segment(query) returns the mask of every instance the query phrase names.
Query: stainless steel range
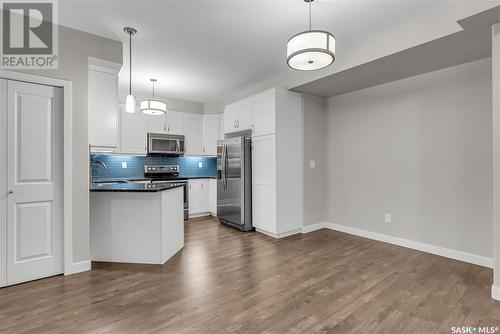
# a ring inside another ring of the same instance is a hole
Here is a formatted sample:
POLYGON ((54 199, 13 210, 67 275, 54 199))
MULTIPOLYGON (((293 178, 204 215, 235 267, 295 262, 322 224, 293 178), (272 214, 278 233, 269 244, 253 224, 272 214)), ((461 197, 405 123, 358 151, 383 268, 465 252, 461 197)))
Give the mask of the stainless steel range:
POLYGON ((188 194, 187 179, 178 178, 180 171, 179 165, 144 165, 144 175, 151 179, 150 183, 158 184, 165 183, 178 185, 182 185, 184 190, 184 219, 187 220, 189 213, 189 199, 188 194))

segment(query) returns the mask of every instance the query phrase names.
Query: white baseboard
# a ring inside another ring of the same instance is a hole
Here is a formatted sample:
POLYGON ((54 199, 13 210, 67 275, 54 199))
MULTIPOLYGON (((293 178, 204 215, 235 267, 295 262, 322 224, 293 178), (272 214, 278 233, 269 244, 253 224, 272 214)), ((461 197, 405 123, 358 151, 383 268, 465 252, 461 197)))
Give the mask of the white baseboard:
POLYGON ((91 270, 91 261, 89 260, 85 261, 84 261, 73 263, 72 263, 68 271, 65 271, 64 276, 65 274, 65 276, 74 274, 91 270))
POLYGON ((260 228, 256 228, 256 232, 258 232, 272 237, 278 239, 287 237, 292 235, 299 234, 302 232, 302 229, 297 229, 280 233, 276 233, 265 230, 260 228))
POLYGON ((204 213, 189 214, 188 218, 190 219, 193 218, 198 218, 203 217, 210 216, 212 215, 208 212, 202 212, 204 213))
POLYGON ((326 225, 328 223, 324 222, 320 222, 311 225, 303 226, 302 231, 303 234, 309 233, 314 231, 322 229, 327 228, 326 225))
POLYGON ((491 290, 491 297, 496 300, 500 300, 500 287, 496 287, 495 285, 492 285, 491 290))
POLYGON ((388 243, 416 250, 453 259, 478 265, 490 268, 494 268, 494 259, 492 258, 482 256, 442 247, 415 241, 378 233, 359 229, 343 225, 331 223, 323 223, 326 228, 350 234, 388 243))

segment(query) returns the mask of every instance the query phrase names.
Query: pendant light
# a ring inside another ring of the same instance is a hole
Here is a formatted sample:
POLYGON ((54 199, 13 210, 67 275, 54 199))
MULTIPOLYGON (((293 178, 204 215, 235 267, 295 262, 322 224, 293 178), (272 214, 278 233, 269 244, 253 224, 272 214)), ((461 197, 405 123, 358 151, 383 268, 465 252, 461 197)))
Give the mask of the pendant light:
POLYGON ((132 36, 136 34, 137 30, 131 27, 124 27, 123 29, 129 36, 129 93, 126 98, 125 111, 128 113, 135 113, 136 109, 135 102, 135 98, 133 94, 132 96, 132 36))
POLYGON ((324 68, 333 63, 335 59, 335 37, 329 32, 321 30, 311 30, 311 5, 313 0, 303 0, 309 4, 309 30, 297 34, 291 37, 287 43, 287 64, 293 69, 306 71, 324 68))
POLYGON ((166 112, 166 104, 163 102, 155 99, 155 92, 154 90, 157 80, 153 78, 149 80, 153 83, 153 92, 152 99, 145 100, 140 102, 140 108, 142 113, 150 115, 164 115, 166 112))

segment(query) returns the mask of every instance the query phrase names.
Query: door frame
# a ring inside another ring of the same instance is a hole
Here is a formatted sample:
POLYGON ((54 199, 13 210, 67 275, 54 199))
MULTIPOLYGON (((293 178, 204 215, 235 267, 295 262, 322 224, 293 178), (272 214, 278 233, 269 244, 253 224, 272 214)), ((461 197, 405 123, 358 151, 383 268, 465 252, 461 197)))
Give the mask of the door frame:
MULTIPOLYGON (((62 88, 63 90, 63 181, 63 239, 64 276, 91 269, 82 269, 80 263, 73 263, 73 184, 72 180, 73 176, 73 149, 72 120, 73 116, 72 101, 72 81, 6 70, 0 70, 0 79, 20 81, 30 83, 62 88)), ((0 269, 4 268, 2 262, 2 256, 6 256, 6 234, 1 232, 0 243, 0 269)), ((5 277, 6 273, 3 269, 0 273, 0 286, 7 281, 5 277)), ((0 222, 0 231, 5 231, 6 227, 6 222, 3 218, 0 222)), ((4 147, 0 147, 0 154, 5 154, 4 147)), ((4 132, 6 129, 0 128, 0 132, 4 132)))

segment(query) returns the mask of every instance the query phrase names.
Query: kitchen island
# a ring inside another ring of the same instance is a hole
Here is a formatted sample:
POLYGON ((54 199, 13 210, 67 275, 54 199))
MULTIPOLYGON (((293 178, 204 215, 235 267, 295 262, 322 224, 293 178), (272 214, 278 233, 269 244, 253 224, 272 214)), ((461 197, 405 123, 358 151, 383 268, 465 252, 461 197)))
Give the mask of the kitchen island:
POLYGON ((96 261, 153 264, 162 264, 184 247, 184 212, 183 187, 176 185, 161 185, 146 183, 125 182, 111 184, 93 185, 90 189, 90 244, 91 260, 96 261))

